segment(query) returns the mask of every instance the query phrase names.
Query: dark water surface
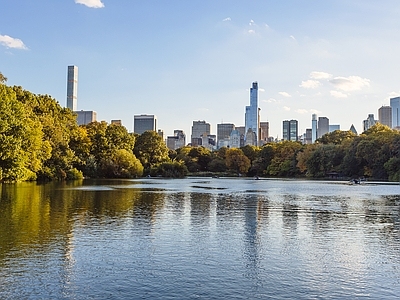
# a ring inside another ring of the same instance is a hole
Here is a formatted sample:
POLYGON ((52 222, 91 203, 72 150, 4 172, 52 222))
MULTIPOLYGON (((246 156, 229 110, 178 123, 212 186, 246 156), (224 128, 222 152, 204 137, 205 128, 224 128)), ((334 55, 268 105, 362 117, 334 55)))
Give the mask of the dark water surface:
POLYGON ((118 181, 86 181, 70 183, 52 183, 41 185, 35 183, 5 184, 1 185, 0 212, 0 299, 283 299, 397 299, 400 295, 400 185, 367 184, 350 186, 343 183, 306 181, 189 178, 180 180, 149 179, 118 181))

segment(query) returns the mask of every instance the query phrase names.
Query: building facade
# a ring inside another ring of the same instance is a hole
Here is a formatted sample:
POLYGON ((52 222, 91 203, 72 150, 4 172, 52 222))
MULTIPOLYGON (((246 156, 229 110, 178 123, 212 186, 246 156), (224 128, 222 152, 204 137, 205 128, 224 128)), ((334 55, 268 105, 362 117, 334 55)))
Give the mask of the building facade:
POLYGON ((94 111, 86 111, 80 110, 82 111, 75 111, 75 112, 77 115, 77 121, 78 125, 86 125, 97 120, 97 113, 94 111))
POLYGON ((378 109, 378 113, 379 123, 380 123, 389 127, 392 128, 392 107, 390 106, 382 106, 382 107, 378 109))
POLYGON ((283 129, 282 134, 283 132, 283 140, 297 141, 298 139, 298 121, 296 120, 287 120, 283 121, 283 129))
POLYGON ((253 82, 251 87, 250 90, 250 106, 246 106, 245 117, 245 129, 246 135, 245 140, 245 144, 258 145, 257 141, 259 140, 259 119, 258 96, 258 84, 257 82, 253 82), (249 132, 249 129, 251 129, 252 134, 255 134, 255 143, 252 135, 252 141, 247 141, 247 136, 249 132))
POLYGON ((372 126, 376 124, 376 120, 374 118, 374 114, 369 114, 366 120, 363 121, 363 131, 365 131, 372 127, 372 126))
POLYGON ((206 123, 206 121, 202 121, 198 120, 200 121, 193 121, 191 138, 191 142, 192 146, 201 146, 202 144, 202 140, 204 133, 206 136, 211 134, 210 133, 211 128, 209 123, 206 123))
POLYGON ((329 133, 329 119, 326 117, 319 117, 318 119, 317 134, 317 138, 320 138, 327 133, 329 133))
POLYGON ((268 142, 269 134, 269 122, 260 122, 260 138, 261 144, 264 144, 268 142))
POLYGON ((156 131, 157 129, 157 117, 154 115, 149 115, 144 114, 140 115, 135 115, 134 118, 134 133, 141 134, 145 132, 146 131, 156 131))
POLYGON ((390 98, 390 106, 392 109, 392 128, 399 128, 400 126, 400 97, 390 98))
POLYGON ((317 116, 316 114, 312 114, 312 126, 311 131, 312 129, 311 138, 311 142, 314 143, 315 143, 315 142, 317 138, 317 116))
POLYGON ((183 130, 174 130, 174 135, 172 136, 168 136, 166 142, 168 148, 172 150, 175 150, 185 146, 186 138, 186 136, 183 130))
POLYGON ((217 142, 218 148, 224 147, 228 147, 230 144, 230 138, 231 132, 235 129, 235 125, 230 123, 224 123, 220 124, 217 124, 217 142))
POLYGON ((76 66, 68 66, 67 79, 67 108, 68 108, 73 111, 77 111, 77 97, 78 77, 78 67, 76 66))

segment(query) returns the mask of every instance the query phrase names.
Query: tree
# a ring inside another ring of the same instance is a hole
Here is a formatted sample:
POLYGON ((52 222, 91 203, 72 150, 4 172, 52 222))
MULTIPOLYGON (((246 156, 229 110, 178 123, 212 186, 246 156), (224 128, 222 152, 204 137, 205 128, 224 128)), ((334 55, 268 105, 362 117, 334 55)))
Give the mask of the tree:
POLYGON ((192 158, 192 161, 197 163, 198 165, 198 171, 207 171, 208 165, 210 163, 211 159, 211 151, 204 147, 200 146, 198 147, 193 147, 191 148, 189 154, 188 152, 188 156, 192 158))
POLYGON ((170 161, 168 154, 170 153, 165 143, 160 136, 154 131, 146 131, 137 138, 135 143, 134 150, 136 157, 140 160, 142 164, 145 169, 145 173, 148 173, 152 167, 160 163, 170 161))
POLYGON ((143 175, 143 167, 140 162, 135 156, 132 152, 125 149, 117 149, 112 151, 111 155, 107 158, 104 158, 101 164, 102 168, 102 175, 108 178, 132 178, 139 177, 143 175))
POLYGON ((351 130, 347 131, 335 130, 335 131, 328 133, 327 133, 316 141, 322 144, 333 144, 337 145, 341 144, 346 141, 351 140, 357 135, 352 132, 351 130))
POLYGON ((246 174, 250 167, 250 161, 246 155, 245 155, 241 149, 235 148, 231 148, 226 151, 226 164, 229 170, 235 171, 238 174, 246 174))
POLYGON ((186 166, 183 161, 173 161, 171 162, 163 162, 151 168, 150 174, 153 176, 159 176, 171 178, 182 178, 186 176, 188 172, 188 170, 186 166))
POLYGON ((0 71, 0 84, 5 84, 7 80, 7 79, 0 71))

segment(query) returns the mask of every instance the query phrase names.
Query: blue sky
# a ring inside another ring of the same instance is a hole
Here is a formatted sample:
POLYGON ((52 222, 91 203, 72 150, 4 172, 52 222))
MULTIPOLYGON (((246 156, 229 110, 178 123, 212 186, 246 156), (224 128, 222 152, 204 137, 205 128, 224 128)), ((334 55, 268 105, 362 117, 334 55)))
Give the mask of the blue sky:
POLYGON ((245 106, 249 104, 249 89, 253 81, 258 81, 261 121, 270 121, 270 135, 281 137, 282 120, 298 119, 301 133, 311 126, 311 115, 327 116, 332 124, 340 124, 342 130, 348 130, 353 123, 360 133, 363 119, 370 113, 377 115, 378 108, 389 103, 389 98, 400 94, 399 66, 400 60, 400 1, 340 0, 279 1, 171 0, 167 1, 101 0, 3 0, 0 12, 0 70, 8 79, 7 85, 19 85, 35 94, 48 94, 57 99, 62 106, 66 106, 66 81, 68 64, 79 67, 78 110, 97 110, 98 120, 120 119, 130 132, 133 128, 133 116, 137 114, 157 114, 159 127, 167 135, 172 135, 174 129, 182 129, 190 139, 192 120, 205 120, 211 124, 212 133, 216 133, 216 124, 223 122, 243 126, 245 106))

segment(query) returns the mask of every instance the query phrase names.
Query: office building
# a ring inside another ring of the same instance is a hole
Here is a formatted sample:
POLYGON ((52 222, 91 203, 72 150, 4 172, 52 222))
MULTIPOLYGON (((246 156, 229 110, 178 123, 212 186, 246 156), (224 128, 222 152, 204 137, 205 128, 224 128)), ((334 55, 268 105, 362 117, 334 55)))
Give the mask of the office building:
POLYGON ((269 122, 260 122, 260 140, 261 144, 264 144, 268 142, 269 132, 269 122))
POLYGON ((175 150, 185 146, 186 136, 183 130, 174 130, 174 135, 172 136, 168 136, 167 139, 167 147, 172 150, 175 150))
POLYGON ((400 97, 390 98, 390 106, 392 109, 392 128, 399 128, 400 126, 400 97))
POLYGON ((354 133, 355 135, 359 135, 358 134, 353 124, 352 124, 349 130, 350 131, 354 133))
POLYGON ((289 120, 291 121, 286 120, 284 121, 283 122, 283 140, 297 141, 298 139, 298 121, 296 120, 289 120))
POLYGON ((75 112, 77 115, 77 121, 78 125, 86 125, 97 120, 97 113, 94 111, 85 111, 81 110, 83 111, 75 111, 75 112))
POLYGON ((372 126, 376 124, 376 120, 374 118, 374 114, 369 114, 366 120, 363 121, 363 131, 365 131, 372 127, 372 126))
POLYGON ((379 123, 381 123, 383 125, 390 126, 388 127, 392 128, 392 107, 390 106, 382 106, 382 107, 378 109, 378 113, 379 123))
POLYGON ((306 144, 311 144, 312 142, 312 129, 308 128, 310 129, 306 129, 305 138, 304 136, 303 143, 306 144))
POLYGON ((318 118, 317 133, 317 138, 321 138, 324 135, 329 132, 329 119, 326 117, 320 117, 318 118))
POLYGON ((312 114, 312 129, 311 127, 312 131, 312 138, 311 136, 312 143, 316 143, 315 142, 317 138, 317 116, 316 114, 312 114))
POLYGON ((337 130, 340 130, 340 125, 329 125, 329 132, 333 132, 337 130))
POLYGON ((229 147, 232 148, 240 148, 241 146, 241 141, 243 141, 243 136, 240 132, 239 130, 235 129, 231 132, 230 137, 230 143, 229 147))
POLYGON ((77 111, 77 96, 78 76, 78 67, 76 66, 68 66, 67 79, 67 108, 68 108, 73 111, 77 111))
POLYGON ((122 121, 120 120, 111 120, 111 124, 115 125, 122 126, 122 121))
POLYGON ((257 145, 259 137, 259 119, 258 96, 258 83, 253 81, 250 91, 250 106, 246 106, 245 117, 245 145, 257 145), (251 141, 247 140, 248 135, 251 141), (248 130, 251 129, 251 132, 248 130))
POLYGON ((202 144, 202 138, 205 133, 206 137, 208 135, 210 135, 210 124, 205 121, 193 121, 191 138, 191 142, 192 146, 201 146, 202 144))
POLYGON ((157 129, 157 117, 154 115, 149 115, 144 114, 140 115, 135 115, 134 118, 134 133, 138 134, 142 134, 146 131, 156 131, 157 129))
POLYGON ((217 142, 218 148, 224 147, 228 147, 229 145, 230 139, 230 135, 233 129, 234 130, 235 129, 235 125, 230 123, 224 123, 220 124, 217 124, 217 142))

